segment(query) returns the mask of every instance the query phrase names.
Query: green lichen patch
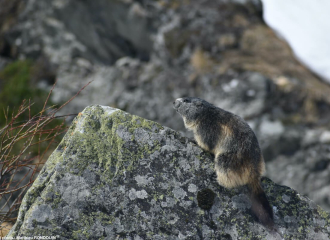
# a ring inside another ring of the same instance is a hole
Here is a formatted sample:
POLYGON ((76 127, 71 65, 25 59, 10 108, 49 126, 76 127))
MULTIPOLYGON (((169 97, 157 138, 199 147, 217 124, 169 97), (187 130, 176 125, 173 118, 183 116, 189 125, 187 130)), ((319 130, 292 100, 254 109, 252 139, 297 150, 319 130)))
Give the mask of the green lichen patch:
POLYGON ((103 175, 107 176, 107 180, 112 179, 118 174, 122 174, 132 169, 136 160, 141 158, 155 150, 159 149, 159 142, 154 140, 151 141, 149 132, 155 130, 159 131, 162 127, 156 123, 134 116, 130 115, 118 110, 112 113, 111 117, 105 113, 103 108, 94 106, 92 116, 90 111, 86 110, 81 114, 77 118, 74 122, 74 131, 72 127, 68 133, 70 135, 70 141, 79 142, 80 146, 78 149, 70 144, 65 145, 65 155, 75 155, 78 159, 82 157, 90 159, 89 161, 74 161, 74 165, 68 163, 68 168, 72 173, 79 174, 89 165, 93 163, 97 164, 100 169, 102 169, 103 175), (136 128, 143 131, 146 136, 146 141, 140 144, 134 140, 136 128))

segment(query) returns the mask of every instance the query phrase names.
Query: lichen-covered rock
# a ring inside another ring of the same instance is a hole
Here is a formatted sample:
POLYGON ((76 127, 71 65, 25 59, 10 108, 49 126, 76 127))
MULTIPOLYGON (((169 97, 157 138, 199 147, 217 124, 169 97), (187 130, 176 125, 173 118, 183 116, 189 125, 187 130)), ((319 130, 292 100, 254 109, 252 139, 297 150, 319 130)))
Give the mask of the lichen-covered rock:
MULTIPOLYGON (((58 147, 50 157, 37 179, 24 198, 17 221, 8 236, 12 237, 23 236, 60 236, 60 239, 279 239, 277 235, 271 233, 257 222, 250 211, 250 203, 247 197, 245 188, 230 190, 224 189, 212 181, 213 167, 212 156, 175 131, 156 123, 113 108, 100 106, 92 106, 85 109, 73 122, 71 127, 58 147)), ((293 189, 275 184, 270 179, 264 179, 262 183, 270 202, 273 206, 276 226, 284 239, 330 239, 330 219, 328 214, 310 200, 302 196, 293 189)))

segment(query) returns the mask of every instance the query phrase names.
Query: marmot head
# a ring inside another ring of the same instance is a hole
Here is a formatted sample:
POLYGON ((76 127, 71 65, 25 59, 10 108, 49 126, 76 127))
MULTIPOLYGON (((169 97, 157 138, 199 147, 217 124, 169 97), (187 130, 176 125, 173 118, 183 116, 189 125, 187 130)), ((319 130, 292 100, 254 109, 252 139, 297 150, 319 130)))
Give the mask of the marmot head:
POLYGON ((187 128, 192 128, 194 124, 196 124, 198 120, 198 118, 204 115, 206 110, 207 111, 216 107, 213 106, 213 105, 202 99, 193 97, 187 97, 183 98, 179 98, 174 101, 173 104, 174 109, 181 115, 187 128))

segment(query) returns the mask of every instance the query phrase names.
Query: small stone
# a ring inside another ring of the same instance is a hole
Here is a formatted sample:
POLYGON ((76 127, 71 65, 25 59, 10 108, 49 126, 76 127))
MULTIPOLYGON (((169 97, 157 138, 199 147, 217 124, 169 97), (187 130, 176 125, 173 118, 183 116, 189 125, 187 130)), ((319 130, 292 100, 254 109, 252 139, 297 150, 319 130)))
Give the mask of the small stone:
POLYGON ((320 138, 320 142, 323 143, 330 143, 330 131, 325 131, 321 134, 320 138))
POLYGON ((193 184, 189 184, 188 187, 188 191, 194 193, 197 191, 197 186, 193 184))
POLYGON ((288 196, 284 194, 282 197, 283 201, 286 203, 288 203, 290 200, 290 196, 288 196))

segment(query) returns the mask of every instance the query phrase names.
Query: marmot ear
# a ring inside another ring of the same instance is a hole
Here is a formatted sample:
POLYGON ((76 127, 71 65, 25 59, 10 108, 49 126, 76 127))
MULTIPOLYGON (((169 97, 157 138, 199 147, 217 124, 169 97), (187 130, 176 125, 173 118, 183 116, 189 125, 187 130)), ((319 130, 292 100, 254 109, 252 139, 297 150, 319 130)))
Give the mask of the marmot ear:
POLYGON ((202 106, 202 102, 198 102, 200 101, 196 102, 196 106, 198 107, 202 106))

